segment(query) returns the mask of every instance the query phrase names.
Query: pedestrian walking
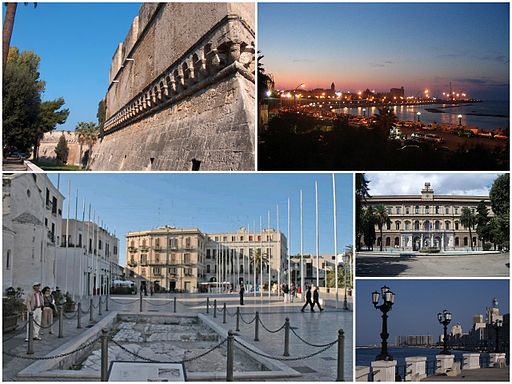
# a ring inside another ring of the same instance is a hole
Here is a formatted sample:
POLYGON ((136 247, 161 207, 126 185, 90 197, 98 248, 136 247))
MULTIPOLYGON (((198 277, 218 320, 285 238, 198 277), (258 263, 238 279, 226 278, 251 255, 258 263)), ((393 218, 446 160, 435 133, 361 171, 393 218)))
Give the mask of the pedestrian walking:
POLYGON ((306 296, 306 301, 304 305, 301 310, 303 313, 304 311, 304 309, 310 304, 311 312, 315 312, 313 308, 313 303, 311 299, 311 287, 309 286, 307 287, 306 296))
MULTIPOLYGON (((41 283, 39 282, 34 282, 32 288, 32 292, 27 295, 25 302, 26 307, 28 312, 32 312, 33 314, 34 323, 33 330, 34 328, 33 339, 36 340, 42 340, 39 336, 40 326, 42 319, 42 310, 44 301, 42 295, 40 291, 41 283)), ((27 327, 27 336, 25 340, 28 342, 28 337, 29 327, 27 327)))
POLYGON ((242 284, 240 284, 239 294, 240 298, 240 305, 244 305, 244 294, 245 290, 243 282, 242 284))
POLYGON ((49 334, 53 334, 53 322, 54 316, 57 312, 54 299, 51 293, 50 287, 45 286, 42 291, 43 298, 42 319, 42 325, 45 327, 49 327, 49 334))
POLYGON ((290 302, 289 301, 289 289, 287 284, 285 283, 283 283, 282 289, 284 296, 284 303, 290 302))
POLYGON ((319 311, 323 311, 323 307, 322 309, 319 302, 319 290, 317 286, 314 286, 313 296, 313 300, 312 309, 314 309, 315 304, 319 306, 317 307, 321 310, 319 311))

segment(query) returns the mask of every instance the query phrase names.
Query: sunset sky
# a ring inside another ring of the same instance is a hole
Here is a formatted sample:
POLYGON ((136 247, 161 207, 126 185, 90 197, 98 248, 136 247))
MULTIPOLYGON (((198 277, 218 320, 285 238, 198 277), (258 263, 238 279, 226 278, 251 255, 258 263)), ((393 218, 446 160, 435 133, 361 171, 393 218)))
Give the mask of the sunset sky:
POLYGON ((306 89, 319 87, 328 88, 334 80, 337 90, 359 91, 368 88, 386 92, 392 87, 404 86, 407 95, 415 96, 427 88, 434 97, 449 89, 450 80, 455 91, 467 92, 471 96, 489 100, 508 100, 509 88, 509 7, 508 3, 480 4, 460 3, 444 4, 378 3, 355 4, 351 3, 329 4, 259 3, 258 18, 259 49, 264 56, 262 62, 267 72, 274 76, 277 88, 292 89, 304 82, 306 89))

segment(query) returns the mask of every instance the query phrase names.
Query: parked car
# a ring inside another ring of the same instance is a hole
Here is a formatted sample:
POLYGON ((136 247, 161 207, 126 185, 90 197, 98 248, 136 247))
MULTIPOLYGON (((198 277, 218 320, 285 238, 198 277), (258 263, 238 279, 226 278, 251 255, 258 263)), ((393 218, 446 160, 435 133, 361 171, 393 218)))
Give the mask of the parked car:
POLYGON ((444 141, 442 138, 435 134, 426 134, 425 136, 425 140, 434 142, 439 143, 445 142, 444 141))

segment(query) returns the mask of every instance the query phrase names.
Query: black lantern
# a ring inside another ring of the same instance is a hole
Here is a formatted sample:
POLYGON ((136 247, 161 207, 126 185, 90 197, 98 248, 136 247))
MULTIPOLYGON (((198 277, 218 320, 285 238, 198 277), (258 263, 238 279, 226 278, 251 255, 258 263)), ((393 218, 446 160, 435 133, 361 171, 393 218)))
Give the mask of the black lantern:
POLYGON ((381 343, 381 350, 380 354, 376 356, 376 360, 382 360, 389 361, 393 360, 392 356, 388 353, 387 346, 387 341, 389 334, 387 328, 387 320, 388 316, 387 314, 391 309, 394 303, 395 294, 387 286, 381 287, 381 293, 376 291, 372 292, 372 302, 375 308, 380 310, 382 313, 382 329, 380 335, 382 340, 381 343), (382 295, 383 302, 380 306, 378 304, 382 295))
POLYGON ((451 354, 448 349, 448 342, 447 327, 449 323, 450 323, 452 319, 452 315, 451 312, 450 312, 445 309, 443 312, 438 313, 437 316, 439 323, 443 325, 444 329, 443 346, 443 351, 439 353, 449 355, 451 354))

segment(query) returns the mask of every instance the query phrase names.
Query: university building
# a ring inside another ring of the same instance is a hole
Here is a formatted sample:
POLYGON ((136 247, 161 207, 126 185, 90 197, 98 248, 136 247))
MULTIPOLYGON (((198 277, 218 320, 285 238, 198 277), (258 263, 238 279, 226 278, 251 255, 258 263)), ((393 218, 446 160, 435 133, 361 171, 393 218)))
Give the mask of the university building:
MULTIPOLYGON (((487 206, 489 218, 494 216, 491 209, 489 196, 473 196, 437 195, 431 187, 430 183, 426 182, 419 195, 389 195, 373 196, 367 200, 367 205, 376 206, 381 204, 385 206, 391 222, 383 227, 383 247, 388 250, 395 249, 417 251, 423 248, 436 248, 442 250, 471 250, 471 241, 475 249, 482 249, 482 244, 476 233, 476 229, 472 229, 472 238, 470 239, 469 230, 461 224, 460 219, 463 208, 467 207, 476 214, 477 206, 483 200, 487 206)), ((380 232, 376 225, 376 237, 375 246, 380 246, 380 232)))
MULTIPOLYGON (((264 262, 268 259, 271 267, 270 272, 271 281, 277 282, 286 267, 285 263, 287 252, 285 235, 273 229, 265 229, 260 232, 249 232, 245 227, 236 232, 228 232, 207 234, 196 228, 187 229, 166 226, 149 230, 130 232, 126 235, 127 245, 127 267, 152 283, 156 291, 162 289, 172 291, 196 292, 209 283, 230 283, 232 287, 237 287, 241 281, 252 283, 255 276, 252 261, 256 254, 262 254, 264 262)), ((268 264, 264 264, 263 283, 268 284, 268 264)), ((257 283, 260 284, 260 264, 256 269, 257 283)))

